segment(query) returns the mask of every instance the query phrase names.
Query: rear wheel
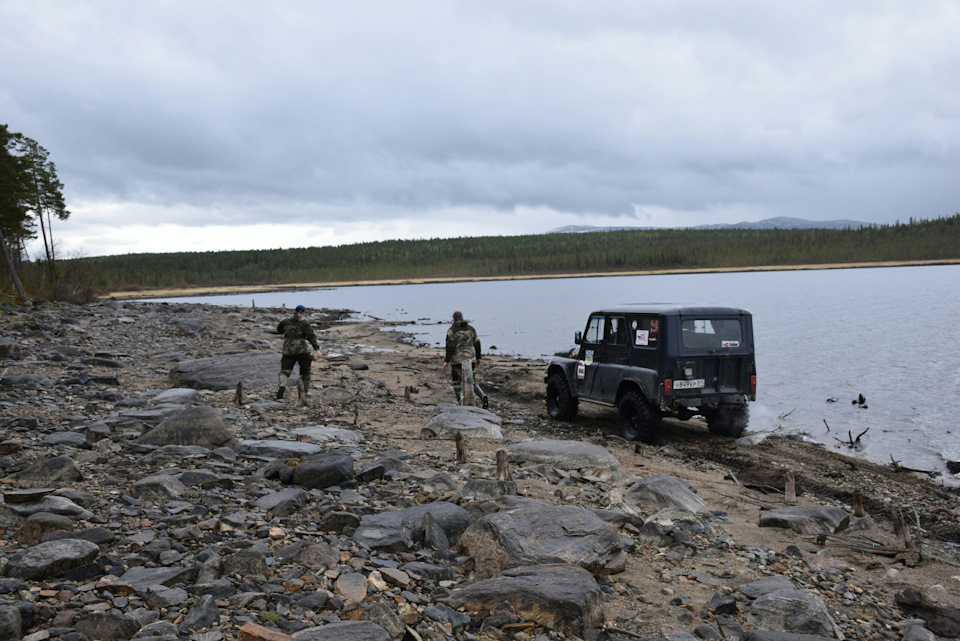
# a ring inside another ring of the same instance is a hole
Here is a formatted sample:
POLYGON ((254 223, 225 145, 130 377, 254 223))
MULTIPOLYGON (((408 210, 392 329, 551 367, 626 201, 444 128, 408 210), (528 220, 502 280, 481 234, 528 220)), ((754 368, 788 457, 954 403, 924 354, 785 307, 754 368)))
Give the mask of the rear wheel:
POLYGON ((548 414, 553 418, 562 420, 574 418, 578 411, 578 399, 574 397, 564 375, 559 372, 555 372, 548 377, 546 392, 546 402, 548 414))
POLYGON ((652 444, 656 442, 659 430, 660 416, 656 409, 652 407, 645 397, 637 391, 627 391, 622 397, 619 404, 620 433, 626 440, 639 440, 652 444))
POLYGON ((735 438, 741 436, 747 426, 749 418, 748 406, 745 404, 740 405, 734 404, 721 405, 715 410, 708 413, 706 417, 708 428, 711 433, 735 438))

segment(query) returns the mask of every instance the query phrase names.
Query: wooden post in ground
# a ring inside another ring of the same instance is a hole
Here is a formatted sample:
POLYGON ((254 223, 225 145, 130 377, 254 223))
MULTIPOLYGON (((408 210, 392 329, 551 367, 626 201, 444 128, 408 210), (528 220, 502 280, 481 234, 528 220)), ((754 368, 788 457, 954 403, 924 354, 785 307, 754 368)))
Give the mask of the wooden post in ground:
POLYGON ((306 405, 306 391, 302 379, 298 379, 297 384, 298 401, 300 405, 306 405))
POLYGON ((854 515, 855 517, 860 518, 864 517, 865 513, 863 505, 863 499, 861 491, 858 489, 853 491, 854 515))
POLYGON ((507 451, 501 449, 496 452, 496 481, 511 481, 512 477, 507 459, 507 451))
POLYGON ((795 504, 797 499, 796 494, 796 481, 793 472, 787 472, 785 479, 785 501, 790 504, 795 504))
POLYGON ((462 362, 462 399, 461 404, 465 406, 475 406, 476 402, 474 390, 474 375, 472 367, 472 361, 466 360, 462 362))
POLYGON ((910 536, 908 528, 906 524, 902 513, 900 509, 898 509, 893 513, 894 528, 894 532, 897 538, 900 547, 906 549, 913 549, 913 543, 910 536))
POLYGON ((456 448, 456 463, 463 464, 467 463, 467 456, 465 444, 465 440, 462 433, 458 431, 455 438, 456 448))
POLYGON ((242 380, 238 382, 236 389, 234 400, 237 405, 242 405, 243 401, 243 385, 242 380))

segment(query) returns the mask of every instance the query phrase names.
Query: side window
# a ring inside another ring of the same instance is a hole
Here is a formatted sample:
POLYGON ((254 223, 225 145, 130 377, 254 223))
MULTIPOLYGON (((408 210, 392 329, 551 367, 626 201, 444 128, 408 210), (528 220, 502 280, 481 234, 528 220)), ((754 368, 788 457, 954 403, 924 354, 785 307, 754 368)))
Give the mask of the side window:
POLYGON ((583 342, 587 343, 596 344, 602 342, 603 338, 602 327, 603 329, 603 317, 599 316, 592 316, 589 320, 583 338, 583 342))
POLYGON ((607 317, 606 338, 607 343, 613 345, 628 345, 627 334, 626 320, 622 317, 607 317))
POLYGON ((636 348, 641 348, 654 349, 658 346, 660 337, 661 325, 659 317, 655 316, 640 316, 630 320, 629 326, 630 328, 629 333, 632 345, 636 348))

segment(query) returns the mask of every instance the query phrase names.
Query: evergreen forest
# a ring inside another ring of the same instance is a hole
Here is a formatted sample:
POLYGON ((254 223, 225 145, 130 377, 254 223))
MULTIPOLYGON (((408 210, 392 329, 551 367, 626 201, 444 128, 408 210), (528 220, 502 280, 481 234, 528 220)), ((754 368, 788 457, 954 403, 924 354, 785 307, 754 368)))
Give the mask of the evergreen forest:
POLYGON ((73 268, 87 272, 95 288, 103 292, 178 288, 376 281, 374 280, 499 278, 663 270, 783 267, 817 264, 930 261, 960 259, 960 213, 950 217, 852 229, 713 229, 709 230, 679 229, 634 230, 372 242, 339 246, 264 250, 139 254, 73 259, 73 268))

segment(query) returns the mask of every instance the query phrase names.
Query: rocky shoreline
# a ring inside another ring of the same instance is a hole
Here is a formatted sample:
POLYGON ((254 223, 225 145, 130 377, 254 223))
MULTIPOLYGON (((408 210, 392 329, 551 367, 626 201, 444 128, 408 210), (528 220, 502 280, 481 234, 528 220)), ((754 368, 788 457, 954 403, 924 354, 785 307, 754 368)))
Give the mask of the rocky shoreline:
POLYGON ((0 639, 172 639, 221 640, 422 639, 934 639, 960 636, 960 500, 955 490, 906 472, 853 459, 813 445, 779 437, 726 440, 712 436, 696 421, 669 424, 657 448, 617 438, 610 413, 586 409, 574 424, 558 424, 544 416, 542 363, 486 356, 479 376, 491 399, 490 411, 455 406, 436 347, 410 345, 375 323, 346 322, 341 310, 312 313, 325 358, 317 363, 310 397, 274 399, 280 340, 274 329, 284 310, 111 301, 85 306, 46 303, 0 311, 0 639))

